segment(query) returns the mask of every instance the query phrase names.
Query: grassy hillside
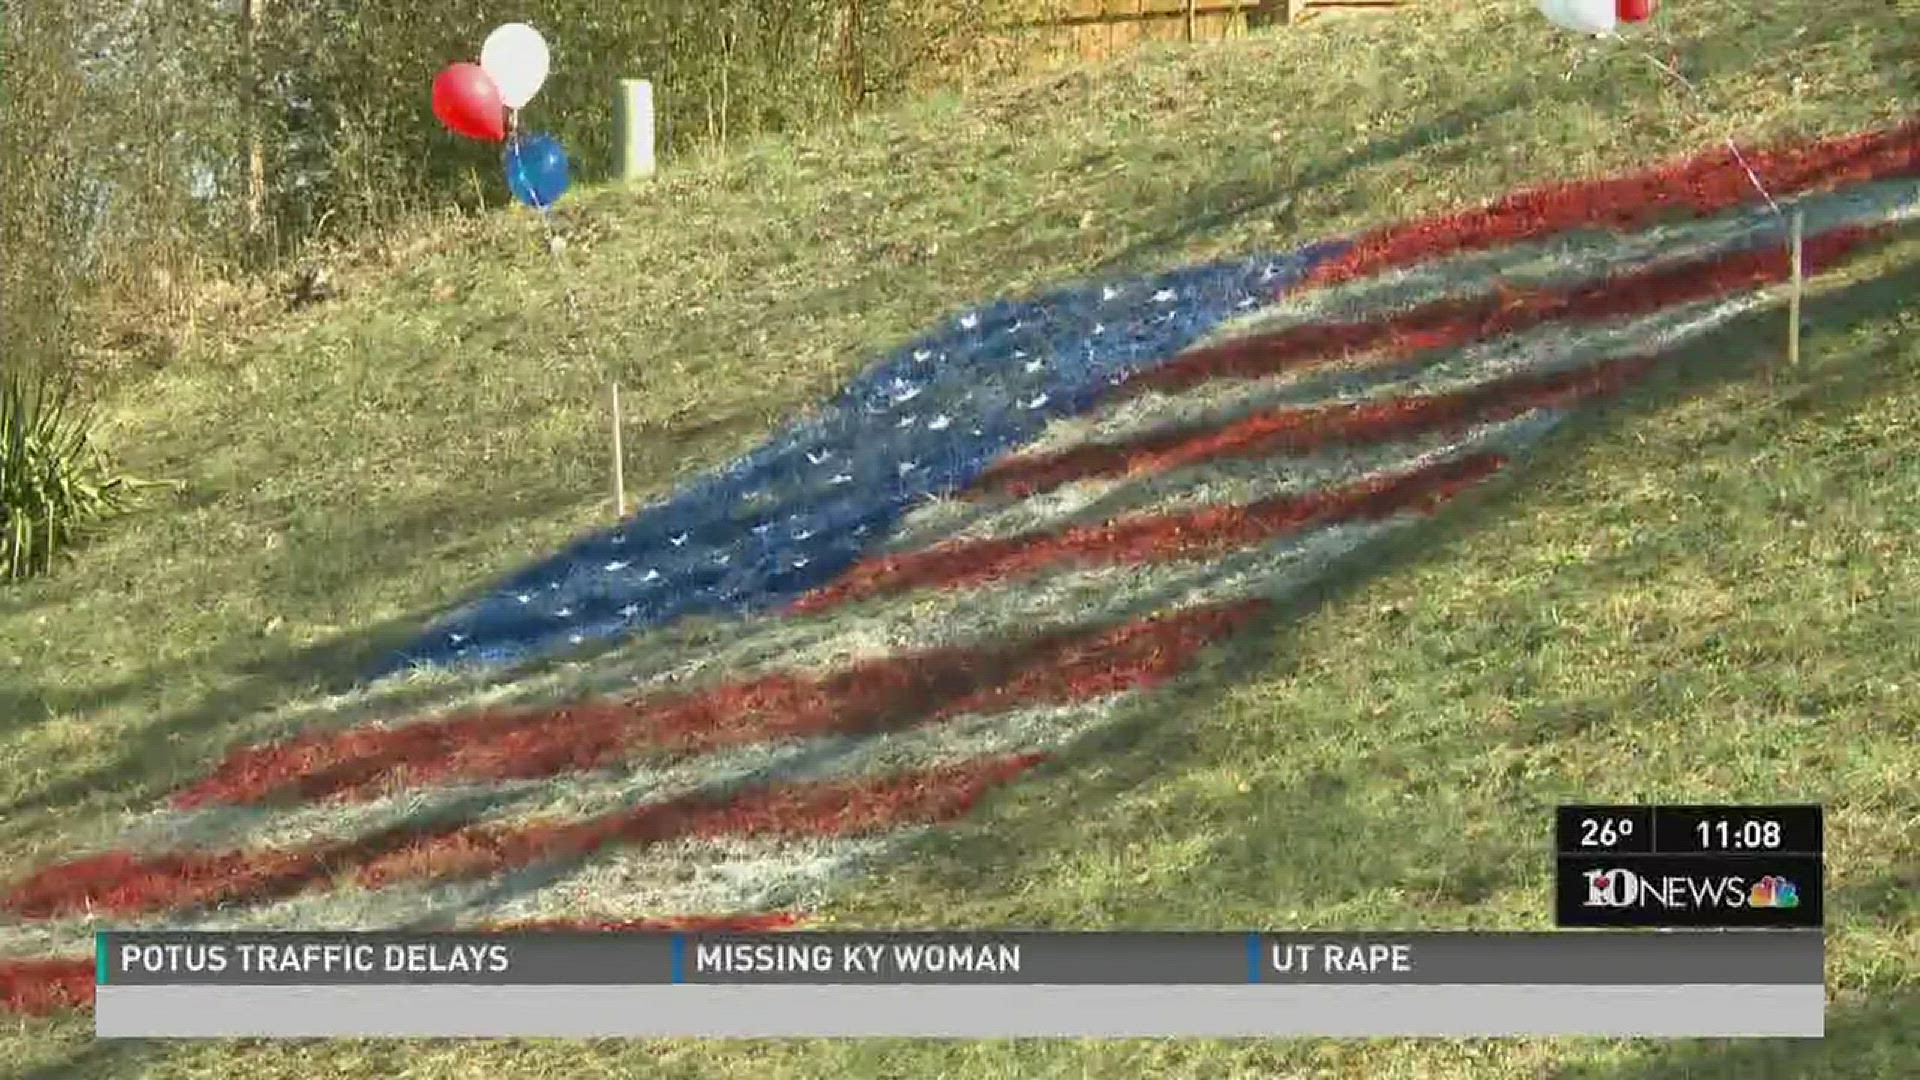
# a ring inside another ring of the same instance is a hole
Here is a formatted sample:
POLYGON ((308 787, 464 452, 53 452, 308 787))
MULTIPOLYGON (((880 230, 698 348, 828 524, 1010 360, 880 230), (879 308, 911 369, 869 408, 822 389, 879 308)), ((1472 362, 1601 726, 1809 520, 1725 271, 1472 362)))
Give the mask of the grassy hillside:
MULTIPOLYGON (((1317 238, 1486 199, 1518 186, 1671 158, 1718 142, 1859 130, 1920 113, 1920 11, 1903 1, 1671 4, 1655 29, 1710 104, 1704 111, 1642 59, 1560 34, 1518 1, 1428 3, 1390 18, 1329 18, 1285 33, 1146 57, 970 98, 936 98, 848 129, 677 165, 644 190, 583 192, 564 208, 565 268, 551 261, 532 217, 430 223, 339 257, 343 298, 294 313, 239 305, 166 370, 128 375, 106 402, 108 444, 132 472, 187 484, 49 577, 0 594, 0 869, 38 866, 191 776, 225 746, 284 727, 451 601, 608 518, 603 393, 609 377, 627 388, 629 491, 645 499, 749 446, 882 350, 965 304, 1093 273, 1128 271, 1317 238)), ((23 1075, 1276 1076, 1900 1076, 1920 1054, 1920 733, 1910 701, 1920 644, 1920 238, 1910 237, 1815 288, 1802 370, 1775 371, 1780 318, 1751 319, 1696 346, 1701 360, 1554 442, 1523 476, 1376 566, 1236 643, 1095 757, 1018 786, 828 913, 846 925, 1533 927, 1549 922, 1545 816, 1560 801, 1820 801, 1829 804, 1830 1037, 1823 1044, 1290 1042, 573 1044, 93 1045, 85 1016, 25 1021, 0 1033, 0 1056, 23 1075)), ((555 696, 591 677, 591 666, 554 664, 524 677, 555 696)), ((425 683, 355 706, 390 711, 449 689, 425 683)))

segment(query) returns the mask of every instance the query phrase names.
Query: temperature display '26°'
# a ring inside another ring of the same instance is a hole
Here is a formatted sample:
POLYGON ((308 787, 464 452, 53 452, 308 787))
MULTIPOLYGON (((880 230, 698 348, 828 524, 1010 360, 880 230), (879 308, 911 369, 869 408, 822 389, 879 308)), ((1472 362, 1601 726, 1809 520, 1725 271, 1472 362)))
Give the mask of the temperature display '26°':
POLYGON ((1557 851, 1567 854, 1652 853, 1654 832, 1652 806, 1563 806, 1558 808, 1556 827, 1557 851))

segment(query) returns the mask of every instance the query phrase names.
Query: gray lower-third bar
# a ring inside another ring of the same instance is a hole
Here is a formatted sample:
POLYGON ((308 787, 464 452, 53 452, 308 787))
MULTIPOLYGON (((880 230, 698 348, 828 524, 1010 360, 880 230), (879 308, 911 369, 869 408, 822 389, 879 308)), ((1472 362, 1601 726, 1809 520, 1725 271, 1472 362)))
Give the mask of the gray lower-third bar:
POLYGON ((1824 987, 1817 985, 1377 985, 803 986, 101 986, 95 1004, 98 1037, 642 1037, 921 1036, 928 1037, 1347 1036, 1500 1036, 1820 1037, 1824 1030, 1824 987))

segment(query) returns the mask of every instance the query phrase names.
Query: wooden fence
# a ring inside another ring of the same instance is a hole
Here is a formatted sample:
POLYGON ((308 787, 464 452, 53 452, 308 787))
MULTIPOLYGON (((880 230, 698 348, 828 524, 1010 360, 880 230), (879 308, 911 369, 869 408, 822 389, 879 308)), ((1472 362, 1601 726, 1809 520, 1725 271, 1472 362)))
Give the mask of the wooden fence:
POLYGON ((1055 0, 1035 6, 1045 12, 1005 28, 1035 39, 1033 43, 1042 52, 1061 59, 1101 59, 1146 41, 1204 41, 1236 36, 1263 25, 1289 25, 1326 9, 1389 9, 1403 6, 1406 0, 1055 0))

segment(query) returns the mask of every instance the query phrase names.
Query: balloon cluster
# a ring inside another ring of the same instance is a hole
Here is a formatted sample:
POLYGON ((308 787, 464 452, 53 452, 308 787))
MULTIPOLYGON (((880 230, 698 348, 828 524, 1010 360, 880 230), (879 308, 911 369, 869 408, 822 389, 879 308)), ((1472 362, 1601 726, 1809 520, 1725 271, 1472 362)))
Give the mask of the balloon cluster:
POLYGON ((1620 24, 1644 22, 1651 17, 1656 0, 1537 0, 1539 11, 1555 24, 1577 33, 1605 35, 1614 33, 1620 24))
POLYGON ((522 203, 544 210, 550 207, 569 187, 569 162, 560 144, 549 135, 517 131, 517 113, 538 93, 550 72, 550 51, 539 31, 524 23, 509 23, 494 30, 484 41, 479 62, 452 63, 441 71, 433 83, 432 104, 434 113, 451 132, 475 140, 504 143, 503 166, 509 190, 522 203))

